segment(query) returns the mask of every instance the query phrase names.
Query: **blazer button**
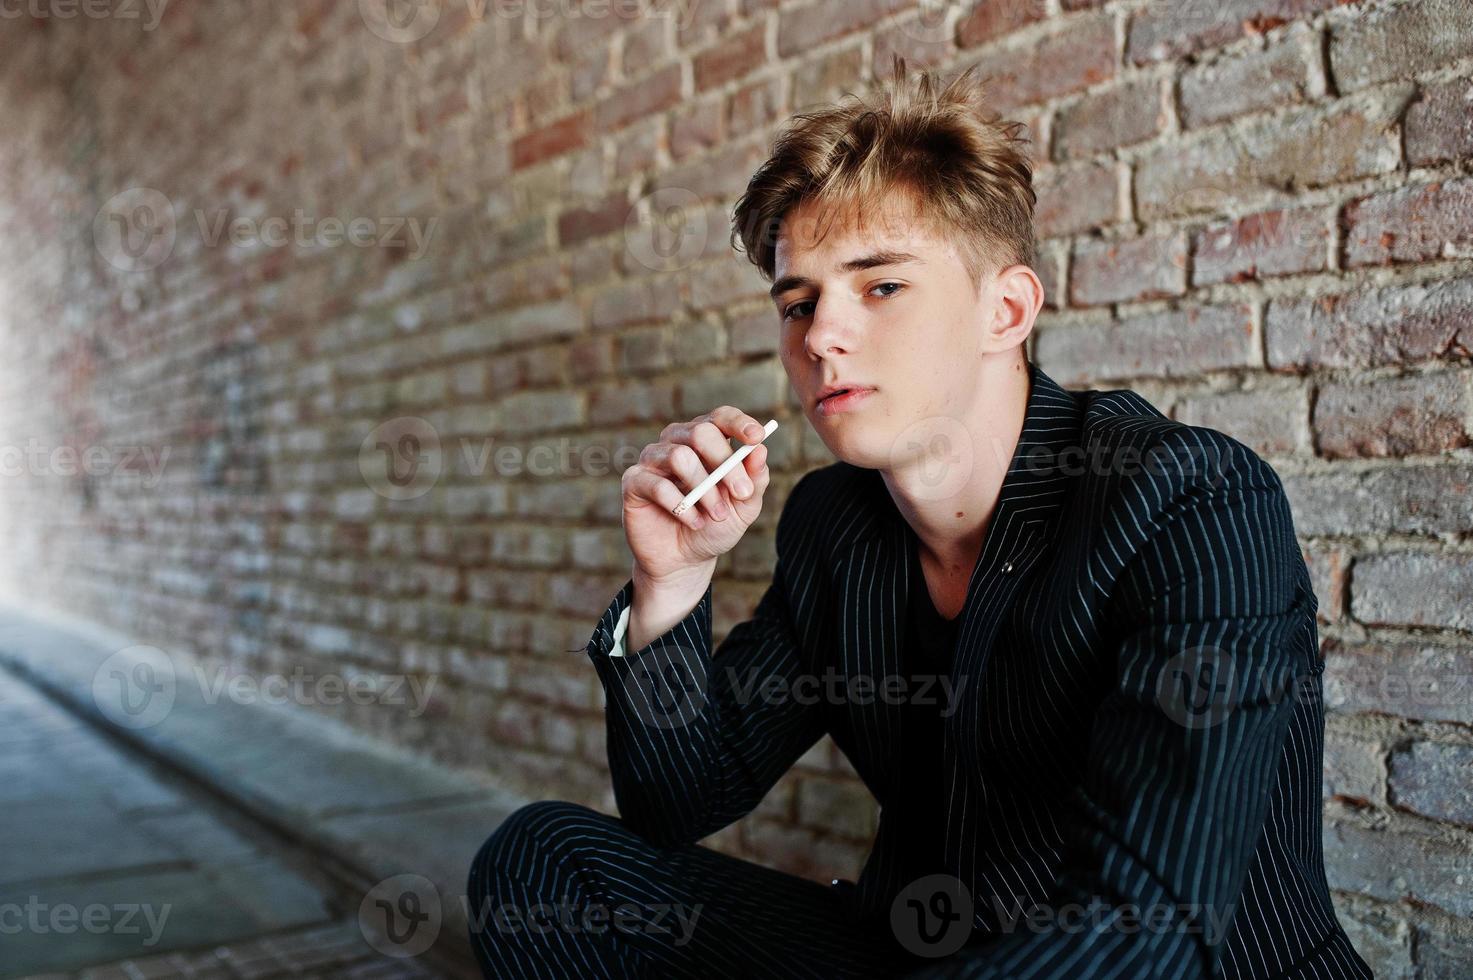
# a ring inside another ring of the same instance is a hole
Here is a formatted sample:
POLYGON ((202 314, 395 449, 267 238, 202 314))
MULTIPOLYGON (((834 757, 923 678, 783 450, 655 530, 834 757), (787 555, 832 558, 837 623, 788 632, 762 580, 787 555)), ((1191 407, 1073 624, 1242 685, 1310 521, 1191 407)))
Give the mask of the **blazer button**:
POLYGON ((1004 574, 1010 574, 1014 568, 1013 563, 1009 561, 1010 562, 1005 562, 1001 569, 1004 574))

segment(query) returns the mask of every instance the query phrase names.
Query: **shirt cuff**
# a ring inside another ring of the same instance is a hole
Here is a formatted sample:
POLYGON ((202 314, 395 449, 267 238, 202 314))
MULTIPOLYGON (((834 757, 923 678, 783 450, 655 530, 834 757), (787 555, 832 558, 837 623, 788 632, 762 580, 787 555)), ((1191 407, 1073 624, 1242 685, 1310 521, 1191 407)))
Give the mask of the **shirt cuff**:
POLYGON ((610 657, 621 657, 625 656, 624 645, 624 636, 627 628, 631 606, 626 606, 622 611, 613 632, 613 646, 609 653, 610 657))

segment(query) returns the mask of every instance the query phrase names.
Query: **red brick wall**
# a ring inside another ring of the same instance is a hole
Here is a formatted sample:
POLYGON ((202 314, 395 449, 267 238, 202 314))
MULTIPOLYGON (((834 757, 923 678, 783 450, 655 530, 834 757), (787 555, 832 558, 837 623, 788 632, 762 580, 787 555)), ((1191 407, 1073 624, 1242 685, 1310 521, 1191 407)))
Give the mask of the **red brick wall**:
MULTIPOLYGON (((1388 977, 1453 963, 1468 891, 1443 882, 1473 873, 1473 513, 1470 385, 1473 344, 1473 8, 1463 0, 1337 3, 1327 0, 1029 0, 948 7, 903 0, 821 3, 739 0, 652 4, 518 5, 448 0, 398 35, 354 3, 210 4, 174 0, 162 18, 29 16, 0 23, 1 146, 0 446, 36 450, 0 479, 0 574, 8 591, 131 631, 143 641, 259 671, 406 673, 437 682, 428 710, 308 703, 451 762, 491 770, 525 792, 612 807, 604 766, 601 693, 580 649, 629 565, 619 521, 618 475, 664 424, 726 401, 786 423, 770 442, 776 474, 767 513, 719 569, 716 636, 748 614, 770 576, 775 516, 794 479, 831 459, 790 398, 762 280, 728 247, 728 212, 783 116, 868 83, 896 51, 949 71, 980 63, 1002 110, 1028 124, 1037 162, 1039 265, 1050 294, 1033 353, 1069 387, 1136 387, 1173 416, 1234 434, 1267 456, 1286 481, 1321 600, 1332 706, 1325 759, 1330 876, 1359 947, 1388 977), (366 221, 363 244, 252 243, 271 217, 295 240, 298 216, 366 221), (406 487, 393 486, 378 440, 424 458, 406 487), (1426 698, 1386 683, 1398 678, 1441 685, 1426 698), (66 447, 96 450, 90 466, 67 466, 66 447), (685 208, 679 237, 660 231, 673 208, 685 208)), ((856 873, 875 819, 868 797, 826 739, 744 820, 711 843, 813 877, 856 873)))

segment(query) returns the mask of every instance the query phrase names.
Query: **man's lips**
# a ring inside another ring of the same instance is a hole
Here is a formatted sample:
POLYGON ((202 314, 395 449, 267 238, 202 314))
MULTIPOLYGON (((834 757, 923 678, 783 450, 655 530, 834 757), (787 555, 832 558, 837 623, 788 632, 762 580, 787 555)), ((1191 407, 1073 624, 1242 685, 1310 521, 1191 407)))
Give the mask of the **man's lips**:
POLYGON ((837 392, 818 401, 816 407, 816 412, 821 416, 826 417, 846 411, 858 406, 871 394, 877 389, 857 386, 841 392, 837 392))
POLYGON ((872 387, 863 385, 852 385, 818 398, 815 404, 820 404, 828 399, 852 392, 859 391, 870 391, 874 390, 872 387))

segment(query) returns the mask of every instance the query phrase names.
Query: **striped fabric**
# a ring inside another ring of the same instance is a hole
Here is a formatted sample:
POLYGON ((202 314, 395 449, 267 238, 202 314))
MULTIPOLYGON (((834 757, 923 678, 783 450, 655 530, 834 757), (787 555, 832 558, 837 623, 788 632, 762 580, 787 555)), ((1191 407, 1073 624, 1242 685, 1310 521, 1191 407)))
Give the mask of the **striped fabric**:
POLYGON ((615 629, 632 598, 628 580, 601 617, 586 651, 605 688, 609 763, 622 824, 656 847, 685 847, 742 818, 822 735, 830 733, 881 806, 879 830, 856 887, 842 893, 852 922, 889 933, 897 907, 927 875, 948 875, 972 910, 966 946, 911 975, 918 977, 1371 977, 1335 918, 1321 853, 1322 701, 1315 600, 1279 478, 1251 449, 1217 431, 1173 422, 1132 391, 1067 391, 1034 365, 1025 422, 970 582, 948 662, 957 702, 944 724, 941 806, 905 791, 915 752, 935 752, 904 705, 880 697, 744 697, 750 677, 777 678, 789 692, 828 675, 879 680, 914 669, 904 626, 918 542, 876 472, 840 462, 804 475, 789 494, 777 523, 775 574, 751 618, 734 626, 712 654, 710 588, 684 620, 639 650, 611 658, 615 629))

